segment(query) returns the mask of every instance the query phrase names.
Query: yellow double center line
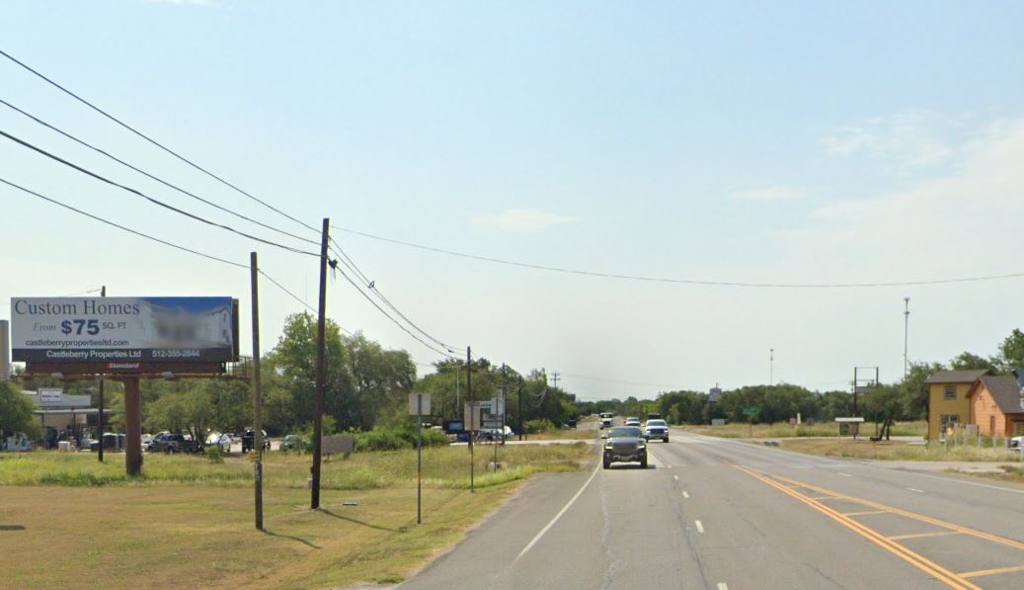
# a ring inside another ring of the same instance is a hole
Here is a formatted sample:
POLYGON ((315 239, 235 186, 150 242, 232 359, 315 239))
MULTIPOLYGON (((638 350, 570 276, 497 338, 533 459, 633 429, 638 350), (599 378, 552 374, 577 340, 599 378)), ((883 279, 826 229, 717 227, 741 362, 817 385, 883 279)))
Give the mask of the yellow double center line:
MULTIPOLYGON (((844 526, 866 538, 901 559, 953 588, 962 589, 981 590, 980 587, 899 544, 892 541, 871 529, 805 495, 798 492, 786 485, 779 483, 741 466, 734 465, 735 468, 815 509, 844 526)), ((844 499, 843 496, 819 488, 814 491, 826 493, 837 499, 844 499)), ((816 489, 791 480, 785 480, 792 484, 809 489, 816 489)))

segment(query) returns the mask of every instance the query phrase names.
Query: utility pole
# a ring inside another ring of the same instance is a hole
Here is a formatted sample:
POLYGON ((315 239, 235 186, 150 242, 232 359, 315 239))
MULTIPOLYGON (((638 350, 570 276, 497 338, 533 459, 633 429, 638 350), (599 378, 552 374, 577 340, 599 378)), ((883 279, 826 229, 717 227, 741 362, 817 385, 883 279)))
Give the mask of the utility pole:
POLYGON ((522 404, 523 382, 521 374, 519 378, 517 401, 518 403, 518 437, 521 442, 523 439, 523 408, 522 404))
POLYGON ((320 265, 317 352, 316 385, 316 405, 314 421, 313 444, 313 463, 311 471, 312 478, 311 509, 320 509, 320 491, 322 444, 322 416, 324 412, 325 400, 326 370, 325 329, 327 268, 328 264, 329 226, 329 218, 323 219, 320 265))
POLYGON ((904 297, 905 305, 905 309, 904 313, 905 321, 904 355, 904 379, 906 379, 909 370, 908 349, 909 319, 910 312, 909 311, 909 304, 910 298, 908 297, 904 297))
POLYGON ((461 407, 460 390, 460 384, 459 371, 460 367, 457 360, 455 365, 456 377, 456 395, 457 399, 456 406, 456 415, 461 407))
MULTIPOLYGON (((101 464, 104 460, 104 442, 103 438, 104 424, 104 380, 102 374, 99 378, 98 388, 99 404, 98 424, 99 436, 99 446, 98 459, 101 464)), ((101 285, 100 296, 102 297, 106 297, 106 287, 101 285)))
POLYGON ((505 362, 502 365, 502 377, 503 381, 502 388, 502 424, 501 443, 504 447, 506 437, 505 434, 505 430, 507 415, 507 394, 508 388, 506 368, 505 362))
POLYGON ((770 350, 770 380, 769 385, 772 387, 774 382, 773 377, 774 353, 774 350, 772 347, 770 350))
POLYGON ((560 374, 556 371, 552 373, 553 388, 557 388, 559 379, 560 379, 560 374))
POLYGON ((256 252, 251 252, 250 257, 252 324, 252 343, 253 349, 252 364, 253 368, 254 426, 254 441, 256 456, 254 480, 255 496, 255 525, 258 530, 263 530, 263 501, 262 464, 264 444, 262 426, 262 416, 263 404, 261 382, 261 366, 259 310, 258 285, 258 265, 256 252))
MULTIPOLYGON (((467 346, 467 397, 470 410, 470 425, 474 426, 477 419, 477 412, 474 406, 471 385, 472 366, 471 361, 471 348, 467 346)), ((469 440, 468 444, 470 452, 470 469, 471 493, 475 493, 474 470, 475 470, 474 457, 474 440, 475 430, 471 430, 469 434, 469 440)))

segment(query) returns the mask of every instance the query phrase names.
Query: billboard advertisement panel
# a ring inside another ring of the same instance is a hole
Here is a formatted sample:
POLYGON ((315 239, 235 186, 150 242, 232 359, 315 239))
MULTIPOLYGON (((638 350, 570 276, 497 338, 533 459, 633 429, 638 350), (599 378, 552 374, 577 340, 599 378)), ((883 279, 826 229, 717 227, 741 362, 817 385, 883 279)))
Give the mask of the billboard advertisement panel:
POLYGON ((231 297, 80 297, 76 298, 11 298, 11 348, 14 361, 42 363, 223 363, 237 360, 237 308, 231 297))

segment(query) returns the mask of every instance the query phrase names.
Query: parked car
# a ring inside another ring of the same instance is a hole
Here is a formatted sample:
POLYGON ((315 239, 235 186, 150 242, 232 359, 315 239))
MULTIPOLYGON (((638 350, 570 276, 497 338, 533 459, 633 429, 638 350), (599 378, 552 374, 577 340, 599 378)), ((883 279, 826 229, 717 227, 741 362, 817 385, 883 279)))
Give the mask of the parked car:
POLYGON ((603 469, 609 469, 614 462, 639 462, 641 468, 646 469, 648 464, 648 458, 646 445, 641 428, 633 426, 614 427, 607 433, 603 453, 603 469))
POLYGON ((195 441, 180 434, 161 433, 154 437, 148 449, 151 452, 163 452, 168 454, 185 453, 199 453, 202 449, 195 441))
POLYGON ((24 433, 16 432, 14 435, 5 437, 5 440, 0 440, 0 450, 3 450, 13 452, 26 452, 32 450, 32 443, 24 433))
MULTIPOLYGON (((242 436, 242 452, 245 453, 254 450, 255 446, 255 433, 253 429, 247 429, 242 436)), ((262 433, 264 445, 264 450, 270 450, 270 441, 265 430, 263 430, 262 433)))
POLYGON ((205 443, 207 447, 219 447, 222 453, 230 453, 234 439, 230 434, 217 432, 212 432, 208 435, 205 443))
POLYGON ((1011 448, 1020 448, 1024 443, 1024 436, 1017 436, 1010 439, 1009 446, 1011 448))
POLYGON ((663 443, 669 443, 669 429, 667 424, 664 420, 658 419, 652 419, 645 422, 644 433, 644 438, 648 441, 653 438, 661 439, 663 443))
POLYGON ((303 437, 293 434, 289 434, 284 437, 279 446, 279 450, 284 451, 303 451, 307 446, 303 437))

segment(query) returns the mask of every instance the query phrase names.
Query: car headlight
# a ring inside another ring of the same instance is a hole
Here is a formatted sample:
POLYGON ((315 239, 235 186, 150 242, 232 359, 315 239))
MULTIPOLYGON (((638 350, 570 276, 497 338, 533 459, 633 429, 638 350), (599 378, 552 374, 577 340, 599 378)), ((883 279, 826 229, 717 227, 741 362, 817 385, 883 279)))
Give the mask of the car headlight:
POLYGON ((646 447, 646 445, 642 443, 638 445, 638 449, 640 450, 644 450, 646 447))
POLYGON ((613 448, 611 443, 608 443, 604 446, 605 450, 612 450, 612 448, 613 448))

